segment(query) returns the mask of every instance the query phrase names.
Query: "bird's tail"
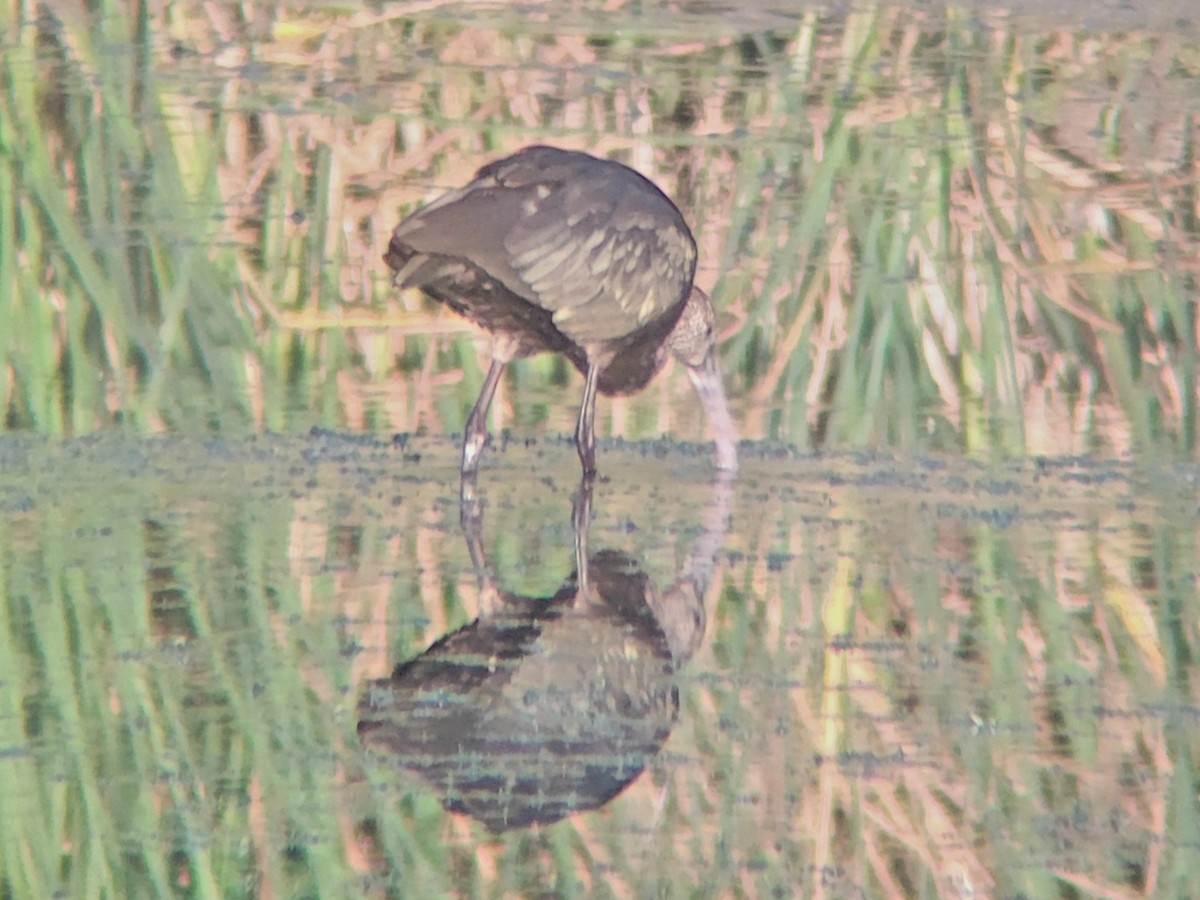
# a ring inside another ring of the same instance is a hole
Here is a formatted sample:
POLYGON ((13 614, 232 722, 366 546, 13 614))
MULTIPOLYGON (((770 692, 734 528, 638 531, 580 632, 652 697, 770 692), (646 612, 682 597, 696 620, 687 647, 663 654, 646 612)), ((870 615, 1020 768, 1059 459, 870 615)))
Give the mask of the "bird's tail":
POLYGON ((409 287, 414 285, 413 276, 427 259, 424 255, 417 252, 410 246, 393 236, 389 244, 387 252, 383 258, 385 263, 394 271, 393 286, 397 288, 409 287))

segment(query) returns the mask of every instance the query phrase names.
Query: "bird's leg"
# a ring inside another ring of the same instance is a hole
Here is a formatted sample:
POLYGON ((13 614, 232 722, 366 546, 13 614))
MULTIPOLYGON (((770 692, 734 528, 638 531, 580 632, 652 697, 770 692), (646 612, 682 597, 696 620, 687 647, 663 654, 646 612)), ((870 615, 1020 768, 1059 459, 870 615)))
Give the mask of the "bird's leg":
POLYGON ((487 567, 486 558, 483 550, 482 535, 482 509, 478 498, 473 495, 469 498, 464 494, 460 503, 460 525, 463 533, 464 539, 467 544, 473 568, 482 589, 487 567))
MULTIPOLYGON (((481 527, 482 515, 482 502, 477 489, 476 472, 462 472, 460 483, 460 524, 463 530, 464 534, 468 536, 468 544, 470 547, 470 535, 479 531, 481 527)), ((472 558, 475 562, 475 555, 472 551, 472 558)))
POLYGON ((467 545, 478 587, 479 614, 482 619, 496 613, 502 605, 501 594, 488 565, 482 539, 482 504, 474 489, 474 479, 473 475, 463 477, 463 491, 460 502, 460 523, 465 541, 467 545), (470 491, 466 486, 470 482, 470 491))
POLYGON ((588 590, 588 533, 590 526, 594 479, 585 474, 581 479, 579 491, 574 500, 572 517, 576 563, 576 580, 578 595, 586 599, 588 590))
POLYGON ((596 475, 595 450, 595 405, 599 376, 601 367, 592 361, 588 368, 576 432, 577 451, 582 464, 584 477, 591 478, 596 475))
POLYGON ((461 470, 464 480, 469 476, 473 477, 478 467, 480 457, 488 439, 487 415, 500 379, 508 361, 500 357, 493 357, 479 396, 466 422, 462 455, 461 470))
POLYGON ((503 610, 504 597, 489 566, 484 548, 482 532, 483 524, 483 513, 482 502, 474 489, 474 473, 463 476, 463 491, 460 503, 460 523, 465 541, 467 545, 478 587, 478 606, 480 619, 490 618, 503 610))

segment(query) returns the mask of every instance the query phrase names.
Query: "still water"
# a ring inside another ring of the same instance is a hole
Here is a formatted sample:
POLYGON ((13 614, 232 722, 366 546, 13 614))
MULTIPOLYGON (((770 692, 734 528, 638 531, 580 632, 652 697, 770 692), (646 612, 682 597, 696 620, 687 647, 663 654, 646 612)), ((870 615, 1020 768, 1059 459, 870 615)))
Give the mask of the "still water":
POLYGON ((370 10, 203 5, 87 11, 54 1, 0 17, 0 794, 0 897, 1200 897, 1197 656, 1200 471, 1197 467, 1196 150, 1200 53, 1194 11, 1100 6, 1033 17, 990 8, 865 6, 835 13, 787 6, 393 4, 370 10), (700 239, 699 285, 713 294, 743 463, 735 480, 717 479, 707 432, 682 371, 667 370, 641 395, 601 404, 598 482, 582 486, 571 433, 579 383, 560 359, 522 360, 502 384, 473 503, 460 505, 457 438, 487 363, 468 326, 391 287, 381 257, 395 222, 492 159, 539 141, 616 156, 653 178, 676 200, 700 239))
POLYGON ((413 437, 394 443, 317 434, 305 439, 0 441, 5 590, 3 775, 7 890, 10 896, 167 893, 312 895, 1047 896, 1069 890, 1186 896, 1196 872, 1194 644, 1199 483, 1195 469, 1063 459, 994 465, 864 454, 814 456, 749 445, 736 483, 715 483, 703 448, 601 444, 606 472, 581 516, 576 454, 568 442, 510 442, 480 472, 479 504, 460 521, 453 440, 413 437))

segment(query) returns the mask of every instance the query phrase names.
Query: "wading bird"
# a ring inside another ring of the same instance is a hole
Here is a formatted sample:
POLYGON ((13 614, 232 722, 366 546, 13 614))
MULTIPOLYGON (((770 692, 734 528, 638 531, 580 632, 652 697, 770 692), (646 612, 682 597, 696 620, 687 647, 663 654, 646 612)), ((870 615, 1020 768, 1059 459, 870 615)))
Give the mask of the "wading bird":
POLYGON ((466 422, 461 468, 464 476, 473 475, 488 437, 486 416, 503 369, 512 359, 544 352, 563 352, 586 378, 576 432, 577 449, 586 476, 596 472, 594 416, 596 394, 625 395, 642 389, 672 354, 684 364, 704 406, 715 438, 717 467, 736 470, 736 436, 728 408, 716 354, 713 308, 706 294, 692 284, 697 255, 695 239, 675 204, 649 180, 623 164, 546 146, 532 146, 480 168, 470 184, 446 194, 402 221, 395 229, 385 258, 399 287, 417 287, 494 335, 493 357, 480 395, 466 422))

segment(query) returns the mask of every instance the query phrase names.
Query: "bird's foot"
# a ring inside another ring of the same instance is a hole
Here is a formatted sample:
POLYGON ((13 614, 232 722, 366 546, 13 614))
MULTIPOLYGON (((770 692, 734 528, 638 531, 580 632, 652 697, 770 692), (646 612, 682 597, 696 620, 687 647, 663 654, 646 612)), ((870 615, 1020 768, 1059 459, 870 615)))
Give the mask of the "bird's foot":
POLYGON ((464 439, 461 466, 461 473, 464 479, 468 477, 473 478, 477 472, 483 451, 490 441, 486 431, 474 432, 469 430, 464 439))

